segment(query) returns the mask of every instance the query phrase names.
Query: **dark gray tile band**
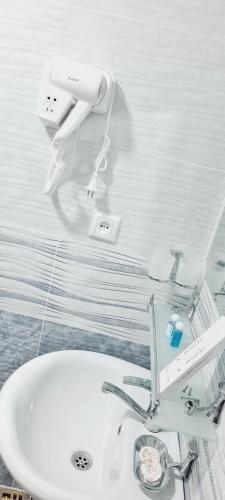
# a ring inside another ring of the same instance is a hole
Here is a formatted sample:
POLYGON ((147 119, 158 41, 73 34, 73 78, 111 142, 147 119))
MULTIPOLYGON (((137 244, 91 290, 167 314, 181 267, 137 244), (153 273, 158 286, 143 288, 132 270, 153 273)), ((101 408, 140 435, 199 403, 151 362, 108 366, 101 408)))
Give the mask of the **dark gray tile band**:
MULTIPOLYGON (((20 366, 32 358, 36 355, 41 328, 41 321, 37 320, 17 314, 0 311, 0 388, 8 377, 20 366)), ((12 482, 12 478, 10 474, 7 470, 1 459, 0 460, 0 483, 7 486, 11 486, 12 482)))
POLYGON ((0 311, 0 388, 11 373, 12 373, 21 365, 36 356, 40 336, 42 321, 30 317, 17 314, 0 311))
POLYGON ((13 479, 9 472, 8 471, 1 458, 1 455, 0 457, 0 484, 6 486, 11 486, 12 484, 13 479))
POLYGON ((56 324, 48 322, 46 322, 43 331, 40 346, 39 355, 54 351, 65 350, 85 350, 97 352, 117 357, 146 368, 150 368, 150 350, 149 346, 108 336, 103 334, 99 334, 56 324))

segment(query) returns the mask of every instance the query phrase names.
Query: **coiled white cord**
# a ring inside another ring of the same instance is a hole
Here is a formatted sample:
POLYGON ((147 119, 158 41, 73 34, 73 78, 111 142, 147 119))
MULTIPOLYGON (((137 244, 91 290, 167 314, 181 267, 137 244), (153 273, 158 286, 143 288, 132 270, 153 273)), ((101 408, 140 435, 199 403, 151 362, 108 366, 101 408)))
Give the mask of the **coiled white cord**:
POLYGON ((48 173, 44 191, 45 194, 52 195, 55 191, 59 184, 65 169, 65 164, 63 160, 63 150, 62 143, 63 139, 59 138, 54 138, 52 142, 51 148, 52 158, 50 166, 48 173))

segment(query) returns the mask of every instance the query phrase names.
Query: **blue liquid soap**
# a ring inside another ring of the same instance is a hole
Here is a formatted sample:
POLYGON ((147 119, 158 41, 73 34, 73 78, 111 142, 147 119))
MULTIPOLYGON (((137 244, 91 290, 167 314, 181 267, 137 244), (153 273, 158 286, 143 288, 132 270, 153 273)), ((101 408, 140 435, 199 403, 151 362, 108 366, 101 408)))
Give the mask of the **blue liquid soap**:
POLYGON ((184 325, 182 322, 178 321, 179 322, 176 322, 175 326, 170 336, 170 344, 172 347, 177 348, 179 347, 182 339, 184 327, 184 325))

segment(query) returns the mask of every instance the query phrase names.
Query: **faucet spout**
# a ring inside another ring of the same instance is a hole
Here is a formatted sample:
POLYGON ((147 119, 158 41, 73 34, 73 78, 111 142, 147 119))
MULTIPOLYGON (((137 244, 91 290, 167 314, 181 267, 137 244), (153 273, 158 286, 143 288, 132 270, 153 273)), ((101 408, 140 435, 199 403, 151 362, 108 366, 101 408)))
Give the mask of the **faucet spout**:
POLYGON ((124 391, 115 385, 108 382, 104 382, 102 386, 102 391, 105 392, 110 392, 115 395, 119 397, 121 399, 131 408, 145 421, 146 421, 148 414, 147 416, 147 411, 146 411, 139 405, 124 391))
POLYGON ((141 417, 145 426, 148 430, 148 431, 156 433, 160 431, 161 429, 157 427, 152 424, 151 409, 151 401, 147 410, 144 409, 137 403, 124 391, 117 386, 106 381, 105 381, 102 386, 102 391, 106 393, 110 392, 118 397, 124 401, 135 413, 141 417))

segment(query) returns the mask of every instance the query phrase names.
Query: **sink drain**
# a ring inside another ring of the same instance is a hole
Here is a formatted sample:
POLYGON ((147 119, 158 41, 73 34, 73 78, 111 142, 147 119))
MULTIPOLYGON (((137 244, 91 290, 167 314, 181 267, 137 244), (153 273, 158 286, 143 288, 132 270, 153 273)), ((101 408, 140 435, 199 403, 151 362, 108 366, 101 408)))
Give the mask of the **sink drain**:
POLYGON ((93 464, 93 461, 91 457, 87 452, 82 451, 78 451, 74 453, 73 454, 71 458, 72 465, 78 470, 83 471, 87 470, 91 468, 93 464))

